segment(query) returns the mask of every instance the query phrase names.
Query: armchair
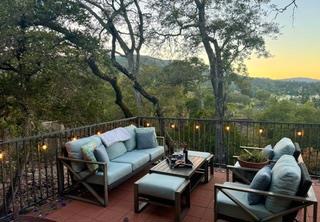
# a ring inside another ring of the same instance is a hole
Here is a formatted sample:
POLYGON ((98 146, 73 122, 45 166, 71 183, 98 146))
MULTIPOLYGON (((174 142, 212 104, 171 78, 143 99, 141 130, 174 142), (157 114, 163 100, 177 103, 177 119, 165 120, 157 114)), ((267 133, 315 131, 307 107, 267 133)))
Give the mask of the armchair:
POLYGON ((313 206, 313 222, 317 222, 317 200, 313 189, 311 185, 312 184, 310 176, 303 162, 298 164, 301 170, 301 181, 296 195, 294 196, 281 194, 268 191, 262 191, 254 189, 250 189, 249 186, 244 184, 227 182, 223 184, 215 184, 214 191, 214 213, 215 211, 214 222, 218 219, 223 219, 233 221, 244 221, 248 222, 257 221, 282 222, 280 221, 290 222, 294 220, 299 210, 304 209, 304 222, 306 222, 306 214, 308 206, 313 206), (253 205, 249 205, 247 198, 247 193, 254 193, 268 197, 274 197, 292 201, 289 208, 279 212, 273 213, 266 208, 264 204, 253 205))
MULTIPOLYGON (((226 180, 229 181, 230 177, 230 173, 232 173, 232 180, 233 182, 237 181, 241 183, 248 184, 250 184, 256 173, 260 170, 258 169, 241 167, 237 160, 237 162, 233 165, 227 165, 226 168, 226 176, 227 176, 226 180)), ((293 155, 297 162, 303 162, 301 156, 300 157, 301 151, 301 149, 298 143, 294 143, 295 149, 293 155)), ((242 150, 261 150, 264 148, 256 147, 244 146, 240 146, 241 151, 242 150)), ((276 162, 277 161, 271 160, 270 161, 271 164, 276 162)), ((236 159, 237 159, 238 156, 232 156, 236 159)))

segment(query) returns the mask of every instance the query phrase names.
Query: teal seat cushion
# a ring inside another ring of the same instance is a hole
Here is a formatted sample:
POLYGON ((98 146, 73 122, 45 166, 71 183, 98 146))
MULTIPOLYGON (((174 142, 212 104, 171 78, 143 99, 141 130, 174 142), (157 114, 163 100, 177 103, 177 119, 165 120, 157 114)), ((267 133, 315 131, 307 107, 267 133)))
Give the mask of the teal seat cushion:
POLYGON ((136 137, 136 143, 137 149, 145 149, 157 147, 158 145, 156 137, 155 128, 153 127, 147 127, 143 128, 137 128, 135 129, 136 137))
POLYGON ((191 156, 197 156, 202 157, 206 159, 211 155, 209 152, 205 152, 197 151, 188 150, 188 155, 191 156))
POLYGON ((274 155, 274 152, 272 148, 272 145, 268 145, 262 149, 262 153, 264 153, 269 160, 272 160, 274 155))
POLYGON ((138 150, 136 149, 130 152, 141 153, 146 153, 148 154, 150 158, 148 159, 151 161, 163 155, 164 155, 164 147, 162 146, 158 146, 154 148, 144 149, 138 150))
POLYGON ((152 174, 148 174, 139 180, 138 187, 138 191, 140 194, 144 194, 165 199, 171 200, 175 200, 175 193, 182 184, 184 183, 185 179, 181 177, 177 177, 153 173, 152 174))
MULTIPOLYGON (((219 191, 217 194, 217 209, 218 213, 226 216, 235 218, 239 220, 250 221, 255 221, 248 214, 229 198, 226 195, 219 191)), ((246 208, 247 208, 259 218, 262 219, 272 215, 274 214, 272 213, 265 208, 264 204, 250 205, 249 205, 246 192, 227 190, 228 192, 243 204, 244 204, 246 208)), ((249 186, 244 184, 236 183, 225 182, 224 185, 240 187, 249 188, 249 186)), ((280 217, 273 220, 271 221, 274 222, 282 222, 282 218, 280 217)))
MULTIPOLYGON (((89 137, 86 137, 78 139, 74 141, 70 141, 65 144, 66 149, 68 154, 68 157, 72 158, 77 159, 83 160, 83 156, 81 151, 81 147, 86 144, 92 141, 94 141, 99 145, 97 146, 101 145, 102 141, 101 140, 98 136, 93 136, 89 137)), ((85 164, 72 162, 71 165, 74 171, 76 172, 80 172, 86 169, 86 168, 85 164)))
POLYGON ((130 139, 129 139, 124 142, 128 152, 129 151, 130 151, 136 148, 136 135, 135 131, 136 127, 137 126, 131 125, 124 128, 129 132, 130 136, 130 139))
MULTIPOLYGON (((132 169, 131 164, 123 163, 115 163, 111 161, 110 162, 107 166, 107 175, 108 185, 110 185, 119 180, 132 173, 132 169)), ((89 183, 100 185, 103 185, 104 181, 103 180, 103 172, 99 171, 96 174, 88 178, 86 181, 89 183)), ((85 177, 90 172, 87 170, 80 173, 81 178, 82 177, 85 177)))
POLYGON ((137 169, 145 164, 149 162, 150 159, 149 154, 145 153, 127 152, 126 153, 112 160, 112 162, 128 163, 131 164, 132 168, 132 172, 133 171, 137 169))
POLYGON ((107 152, 105 147, 102 143, 94 150, 94 154, 98 162, 105 162, 109 164, 110 160, 107 152))
MULTIPOLYGON (((269 166, 265 166, 257 172, 257 173, 250 184, 250 188, 253 189, 265 191, 269 190, 269 187, 271 182, 272 176, 271 167, 269 166)), ((248 203, 251 205, 259 204, 260 203, 264 203, 265 197, 266 196, 259 195, 252 193, 248 193, 248 203)))
POLYGON ((295 147, 291 139, 285 137, 276 143, 276 144, 273 149, 274 155, 272 160, 277 161, 281 156, 286 154, 289 155, 293 155, 295 151, 295 147))
POLYGON ((112 160, 126 153, 127 151, 127 150, 123 142, 117 142, 107 147, 107 153, 110 160, 112 160))
MULTIPOLYGON (((283 155, 275 164, 272 170, 272 180, 269 191, 275 193, 294 196, 297 192, 300 184, 301 176, 301 171, 295 159, 292 155, 283 155)), ((291 202, 290 200, 286 200, 282 198, 271 197, 267 197, 265 205, 268 210, 275 213, 288 209, 290 206, 291 202)))

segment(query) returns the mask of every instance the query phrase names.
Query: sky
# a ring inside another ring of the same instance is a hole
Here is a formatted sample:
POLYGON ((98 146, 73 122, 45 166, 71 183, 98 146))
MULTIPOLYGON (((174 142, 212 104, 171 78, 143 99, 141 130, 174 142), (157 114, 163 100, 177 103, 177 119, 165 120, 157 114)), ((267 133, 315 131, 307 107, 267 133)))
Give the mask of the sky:
MULTIPOLYGON (((249 74, 249 76, 256 77, 262 77, 276 79, 280 79, 300 77, 320 79, 320 0, 297 0, 298 7, 295 11, 294 20, 292 17, 292 9, 290 9, 283 14, 278 15, 277 20, 280 26, 281 35, 275 40, 267 39, 266 43, 266 47, 273 57, 268 58, 257 58, 253 56, 246 62, 249 74)), ((287 0, 274 0, 280 5, 286 4, 287 0)))

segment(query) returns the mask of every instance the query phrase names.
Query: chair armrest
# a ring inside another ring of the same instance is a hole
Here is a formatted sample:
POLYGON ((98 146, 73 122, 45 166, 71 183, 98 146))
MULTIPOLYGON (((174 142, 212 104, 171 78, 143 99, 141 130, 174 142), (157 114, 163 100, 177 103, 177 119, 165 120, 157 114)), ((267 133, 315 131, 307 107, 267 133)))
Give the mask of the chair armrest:
POLYGON ((157 136, 156 138, 161 145, 164 146, 165 144, 165 137, 161 136, 157 136), (160 141, 161 141, 161 142, 160 143, 160 141))
POLYGON ((256 147, 244 146, 240 146, 241 149, 245 149, 254 150, 261 150, 264 148, 256 147))
POLYGON ((239 166, 241 167, 237 167, 232 165, 227 165, 226 168, 230 170, 236 169, 234 170, 240 170, 254 172, 258 172, 259 170, 260 169, 252 168, 248 168, 239 166))
POLYGON ((308 197, 303 197, 287 195, 271 192, 267 191, 263 191, 254 189, 241 187, 234 185, 215 184, 215 189, 220 189, 220 190, 224 189, 238 191, 250 193, 252 193, 265 196, 276 197, 290 200, 300 202, 310 202, 314 203, 316 201, 312 198, 308 197))
POLYGON ((108 163, 104 162, 90 161, 77 159, 71 158, 60 156, 57 157, 58 160, 62 160, 67 161, 80 163, 93 164, 97 164, 102 166, 107 165, 107 164, 108 163))

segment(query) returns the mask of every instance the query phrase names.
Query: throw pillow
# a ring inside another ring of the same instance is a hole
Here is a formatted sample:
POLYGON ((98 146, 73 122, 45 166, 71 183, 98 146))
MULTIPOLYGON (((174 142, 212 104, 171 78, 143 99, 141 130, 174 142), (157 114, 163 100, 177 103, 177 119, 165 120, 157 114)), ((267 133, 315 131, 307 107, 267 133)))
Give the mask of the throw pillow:
POLYGON ((113 129, 104 133, 99 135, 102 141, 107 147, 112 145, 113 144, 117 142, 122 142, 127 140, 130 139, 130 135, 128 131, 124 128, 123 127, 120 127, 113 129))
POLYGON ((125 145, 128 151, 130 151, 136 148, 136 135, 135 131, 136 127, 137 126, 131 125, 124 128, 128 131, 130 135, 130 139, 129 139, 125 141, 125 145))
MULTIPOLYGON (((271 182, 272 176, 272 172, 270 167, 269 166, 265 166, 257 172, 250 185, 250 186, 251 189, 255 189, 263 191, 267 191, 269 188, 271 182)), ((255 194, 253 193, 248 193, 248 203, 251 205, 259 204, 264 202, 265 198, 264 196, 255 194)))
MULTIPOLYGON (((274 193, 287 195, 291 196, 296 195, 300 184, 301 176, 301 171, 295 159, 292 155, 283 155, 275 164, 272 170, 272 179, 269 191, 274 193)), ((273 213, 277 213, 289 208, 291 204, 291 200, 281 198, 273 197, 268 196, 266 199, 265 206, 267 209, 273 213)))
MULTIPOLYGON (((83 159, 83 156, 81 150, 81 146, 82 146, 92 141, 94 141, 98 144, 101 144, 101 139, 97 136, 92 136, 90 137, 86 137, 78 139, 74 141, 70 141, 65 144, 66 149, 68 153, 68 157, 81 160, 83 159)), ((74 171, 76 172, 80 172, 86 169, 86 165, 84 163, 72 162, 71 165, 74 171)))
POLYGON ((127 152, 127 148, 125 146, 123 142, 119 142, 112 144, 113 145, 107 147, 107 152, 110 160, 112 160, 122 155, 127 152))
POLYGON ((274 152, 271 145, 268 145, 262 149, 262 152, 266 155, 269 160, 272 160, 274 155, 274 152))
POLYGON ((144 128, 135 128, 136 136, 137 149, 143 149, 154 148, 158 146, 158 144, 156 138, 155 128, 153 127, 148 127, 144 128))
MULTIPOLYGON (((83 155, 84 160, 90 161, 97 162, 97 161, 94 155, 94 151, 97 147, 98 144, 94 141, 92 141, 86 144, 81 147, 81 151, 83 155)), ((89 164, 88 162, 87 167, 90 171, 94 171, 98 169, 99 165, 97 164, 89 164)))
POLYGON ((274 156, 272 160, 277 161, 281 156, 286 154, 289 155, 293 155, 295 151, 295 147, 291 139, 284 137, 278 142, 277 143, 274 147, 273 152, 274 150, 274 156))
POLYGON ((109 164, 110 162, 108 154, 104 145, 102 144, 100 145, 94 150, 94 154, 98 162, 103 162, 109 164))

